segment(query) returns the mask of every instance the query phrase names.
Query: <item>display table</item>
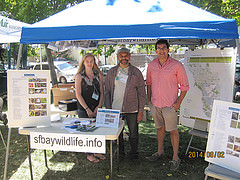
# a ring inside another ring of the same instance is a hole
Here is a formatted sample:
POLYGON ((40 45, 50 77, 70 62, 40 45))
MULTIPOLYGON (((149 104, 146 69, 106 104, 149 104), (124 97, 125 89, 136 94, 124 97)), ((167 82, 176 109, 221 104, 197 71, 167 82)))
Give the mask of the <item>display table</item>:
MULTIPOLYGON (((112 141, 117 140, 117 154, 119 154, 119 149, 118 151, 119 145, 119 143, 118 138, 124 126, 124 121, 120 121, 119 128, 114 128, 100 127, 91 132, 75 132, 70 134, 90 135, 100 135, 105 136, 105 140, 109 140, 110 142, 110 171, 112 177, 113 158, 112 145, 112 141)), ((28 128, 19 128, 19 134, 26 135, 27 137, 27 145, 28 149, 29 161, 30 167, 31 179, 33 179, 32 170, 31 158, 30 147, 30 132, 37 132, 52 133, 56 133, 69 134, 70 132, 63 128, 64 126, 63 122, 61 121, 59 122, 52 122, 50 127, 46 127, 28 128)), ((46 155, 46 151, 44 151, 45 155, 45 163, 47 167, 46 155)), ((82 118, 81 118, 80 120, 87 120, 82 118)))

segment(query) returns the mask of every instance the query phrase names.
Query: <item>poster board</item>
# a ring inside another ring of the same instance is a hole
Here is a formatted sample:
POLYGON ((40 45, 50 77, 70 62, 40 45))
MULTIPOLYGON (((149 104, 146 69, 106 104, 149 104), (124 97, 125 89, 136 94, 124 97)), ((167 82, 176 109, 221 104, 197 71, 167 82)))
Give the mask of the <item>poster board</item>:
MULTIPOLYGON (((214 49, 200 49, 186 52, 184 60, 184 66, 188 77, 189 83, 189 90, 186 95, 181 105, 180 112, 180 124, 189 127, 197 129, 194 125, 195 125, 195 121, 202 123, 210 122, 213 102, 215 99, 220 100, 232 102, 233 96, 234 81, 236 61, 236 49, 232 48, 228 48, 220 49, 212 48, 214 49)), ((206 131, 208 131, 208 126, 206 126, 206 131)))
POLYGON ((207 161, 229 169, 235 171, 239 173, 240 171, 240 114, 240 104, 216 100, 214 100, 212 114, 210 125, 207 146, 205 156, 205 160, 207 161))
POLYGON ((120 110, 106 109, 98 108, 96 120, 96 127, 103 127, 118 128, 119 126, 120 110))
POLYGON ((8 127, 23 127, 44 126, 50 126, 50 83, 50 70, 8 70, 7 73, 8 100, 8 127))

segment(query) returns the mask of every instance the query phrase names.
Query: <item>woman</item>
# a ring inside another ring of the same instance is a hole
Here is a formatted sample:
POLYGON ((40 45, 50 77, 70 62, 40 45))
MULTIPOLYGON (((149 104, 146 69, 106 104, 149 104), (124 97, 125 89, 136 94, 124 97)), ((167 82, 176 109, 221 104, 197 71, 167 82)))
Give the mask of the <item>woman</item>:
MULTIPOLYGON (((78 71, 75 77, 75 81, 76 95, 78 102, 77 101, 78 109, 78 117, 81 118, 89 118, 96 117, 97 111, 102 105, 103 99, 103 82, 102 75, 96 63, 94 55, 90 54, 86 54, 83 58, 81 63, 80 64, 78 71)), ((88 153, 87 155, 87 159, 91 162, 95 163, 99 162, 99 159, 104 160, 105 158, 106 157, 101 154, 96 154, 88 153)))

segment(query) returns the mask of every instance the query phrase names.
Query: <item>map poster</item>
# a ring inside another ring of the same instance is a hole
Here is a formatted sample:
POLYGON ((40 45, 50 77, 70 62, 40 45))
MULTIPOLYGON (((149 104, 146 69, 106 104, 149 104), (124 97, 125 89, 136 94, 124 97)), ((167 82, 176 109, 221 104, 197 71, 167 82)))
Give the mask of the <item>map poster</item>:
POLYGON ((235 171, 239 173, 240 171, 240 114, 240 104, 233 103, 222 101, 215 100, 213 104, 212 116, 211 119, 208 138, 207 146, 205 154, 205 160, 207 161, 229 169, 235 171))
POLYGON ((184 66, 188 77, 189 83, 189 90, 186 95, 181 105, 180 112, 180 124, 197 129, 195 122, 199 122, 196 124, 206 124, 205 129, 198 129, 201 130, 208 131, 208 125, 210 121, 213 103, 214 100, 221 100, 225 101, 232 102, 233 96, 234 81, 236 61, 236 49, 232 48, 217 49, 200 49, 186 52, 184 60, 184 66))
POLYGON ((7 70, 7 78, 8 100, 8 127, 23 127, 44 126, 50 126, 50 70, 43 70, 39 71, 35 70, 7 70))

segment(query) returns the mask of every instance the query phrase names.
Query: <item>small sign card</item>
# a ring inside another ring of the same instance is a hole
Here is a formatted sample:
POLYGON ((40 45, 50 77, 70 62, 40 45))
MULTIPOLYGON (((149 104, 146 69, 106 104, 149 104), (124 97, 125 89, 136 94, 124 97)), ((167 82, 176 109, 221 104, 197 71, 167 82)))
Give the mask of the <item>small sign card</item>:
POLYGON ((119 124, 120 110, 106 109, 99 108, 97 113, 96 122, 96 127, 105 127, 118 128, 119 124))

